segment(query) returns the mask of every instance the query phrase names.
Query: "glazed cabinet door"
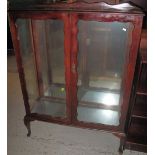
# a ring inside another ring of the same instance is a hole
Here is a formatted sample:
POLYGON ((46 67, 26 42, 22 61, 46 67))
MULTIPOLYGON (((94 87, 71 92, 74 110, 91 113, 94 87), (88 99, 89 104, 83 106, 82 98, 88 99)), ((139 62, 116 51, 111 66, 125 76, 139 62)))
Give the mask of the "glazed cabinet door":
MULTIPOLYGON (((123 17, 118 15, 97 13, 73 13, 71 19, 72 17, 72 41, 74 42, 74 46, 72 48, 72 76, 73 82, 72 87, 73 91, 73 104, 74 114, 73 119, 75 124, 86 127, 93 128, 119 130, 124 126, 125 117, 127 110, 128 101, 133 74, 131 70, 128 69, 129 65, 134 65, 131 61, 131 53, 135 51, 132 46, 132 38, 135 33, 133 22, 134 18, 130 21, 125 15, 123 17)), ((136 50, 135 55, 133 61, 135 61, 136 55, 136 50)))
MULTIPOLYGON (((70 123, 70 101, 69 97, 70 87, 69 89, 70 83, 70 44, 69 38, 70 34, 69 27, 69 15, 66 13, 41 13, 33 13, 21 14, 17 14, 16 17, 15 23, 17 34, 16 40, 17 44, 16 49, 19 48, 19 50, 16 50, 16 55, 20 56, 20 59, 17 60, 19 64, 21 62, 22 66, 24 82, 28 99, 28 107, 26 104, 26 108, 30 108, 31 113, 42 117, 42 118, 46 117, 52 119, 65 121, 70 123)), ((25 93, 22 95, 26 95, 25 93)))

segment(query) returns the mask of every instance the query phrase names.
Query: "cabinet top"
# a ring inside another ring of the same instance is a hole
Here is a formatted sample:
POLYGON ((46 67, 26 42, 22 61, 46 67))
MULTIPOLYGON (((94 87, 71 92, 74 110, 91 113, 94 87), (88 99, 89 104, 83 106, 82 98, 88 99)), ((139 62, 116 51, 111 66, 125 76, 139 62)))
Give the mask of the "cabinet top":
POLYGON ((115 5, 111 5, 106 3, 101 0, 73 0, 69 1, 65 0, 58 0, 60 1, 54 0, 9 0, 8 3, 8 10, 11 11, 52 11, 65 11, 92 12, 99 12, 116 13, 120 13, 139 14, 143 14, 142 10, 132 4, 128 3, 123 3, 115 5))

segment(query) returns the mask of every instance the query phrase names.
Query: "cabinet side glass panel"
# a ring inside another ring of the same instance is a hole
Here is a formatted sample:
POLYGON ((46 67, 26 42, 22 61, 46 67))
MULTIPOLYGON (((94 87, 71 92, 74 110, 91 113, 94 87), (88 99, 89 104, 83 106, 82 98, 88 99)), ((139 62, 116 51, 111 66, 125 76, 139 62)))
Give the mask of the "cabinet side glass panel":
POLYGON ((78 41, 79 45, 78 62, 78 101, 77 118, 79 121, 97 123, 108 125, 118 126, 121 113, 120 112, 121 108, 120 101, 122 89, 122 83, 123 77, 126 61, 127 56, 131 42, 132 31, 133 27, 131 23, 112 22, 108 22, 86 21, 80 20, 78 23, 78 41))
POLYGON ((31 109, 33 106, 33 105, 38 97, 39 97, 38 90, 36 75, 35 65, 34 61, 34 57, 32 41, 31 35, 30 24, 31 20, 29 19, 17 19, 16 26, 17 24, 18 32, 18 38, 20 46, 20 50, 22 59, 22 63, 24 71, 25 78, 29 101, 30 107, 31 109))
MULTIPOLYGON (((30 28, 32 29, 33 42, 36 59, 35 63, 37 70, 37 74, 35 75, 36 81, 35 80, 36 83, 38 77, 38 90, 40 94, 36 100, 34 105, 32 109, 32 112, 41 114, 50 115, 54 117, 65 117, 66 115, 66 97, 65 76, 64 54, 64 25, 63 21, 55 19, 55 20, 49 19, 51 20, 31 20, 31 24, 30 28)), ((27 37, 22 34, 22 37, 26 38, 27 37)), ((32 67, 28 69, 32 70, 32 67)), ((34 82, 32 86, 33 88, 34 84, 34 82)), ((32 41, 32 38, 27 38, 31 39, 32 41)), ((34 58, 33 56, 33 60, 35 60, 34 58)), ((28 80, 27 83, 29 83, 30 84, 28 80)))

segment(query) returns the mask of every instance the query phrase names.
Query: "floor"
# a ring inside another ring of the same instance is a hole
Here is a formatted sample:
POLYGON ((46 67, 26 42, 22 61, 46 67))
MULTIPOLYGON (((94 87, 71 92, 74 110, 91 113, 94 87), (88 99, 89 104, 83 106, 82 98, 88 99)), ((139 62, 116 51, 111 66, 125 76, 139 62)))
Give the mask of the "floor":
MULTIPOLYGON (((54 124, 35 121, 31 123, 31 127, 32 133, 30 138, 26 136, 27 131, 25 127, 23 122, 23 118, 25 114, 22 96, 16 66, 15 60, 14 56, 9 56, 8 59, 8 155, 118 155, 119 139, 111 134, 109 133, 99 131, 76 128, 58 125, 54 124)), ((125 150, 123 155, 146 155, 145 153, 135 152, 136 151, 125 150)))

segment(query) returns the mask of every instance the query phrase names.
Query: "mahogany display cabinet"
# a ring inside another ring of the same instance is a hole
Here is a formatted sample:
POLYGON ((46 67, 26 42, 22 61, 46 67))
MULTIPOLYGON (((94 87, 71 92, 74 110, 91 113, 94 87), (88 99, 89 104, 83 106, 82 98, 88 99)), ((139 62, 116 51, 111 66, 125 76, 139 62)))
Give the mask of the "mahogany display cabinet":
POLYGON ((103 2, 76 1, 74 2, 58 2, 40 1, 37 3, 33 1, 30 3, 10 3, 9 10, 9 16, 10 26, 16 57, 23 96, 26 113, 24 122, 28 130, 28 137, 31 133, 30 126, 30 122, 36 120, 62 124, 67 125, 85 128, 96 129, 109 131, 122 138, 121 139, 120 151, 122 152, 125 134, 125 128, 131 90, 140 38, 143 18, 143 14, 140 9, 127 3, 115 5, 110 5, 103 2))

